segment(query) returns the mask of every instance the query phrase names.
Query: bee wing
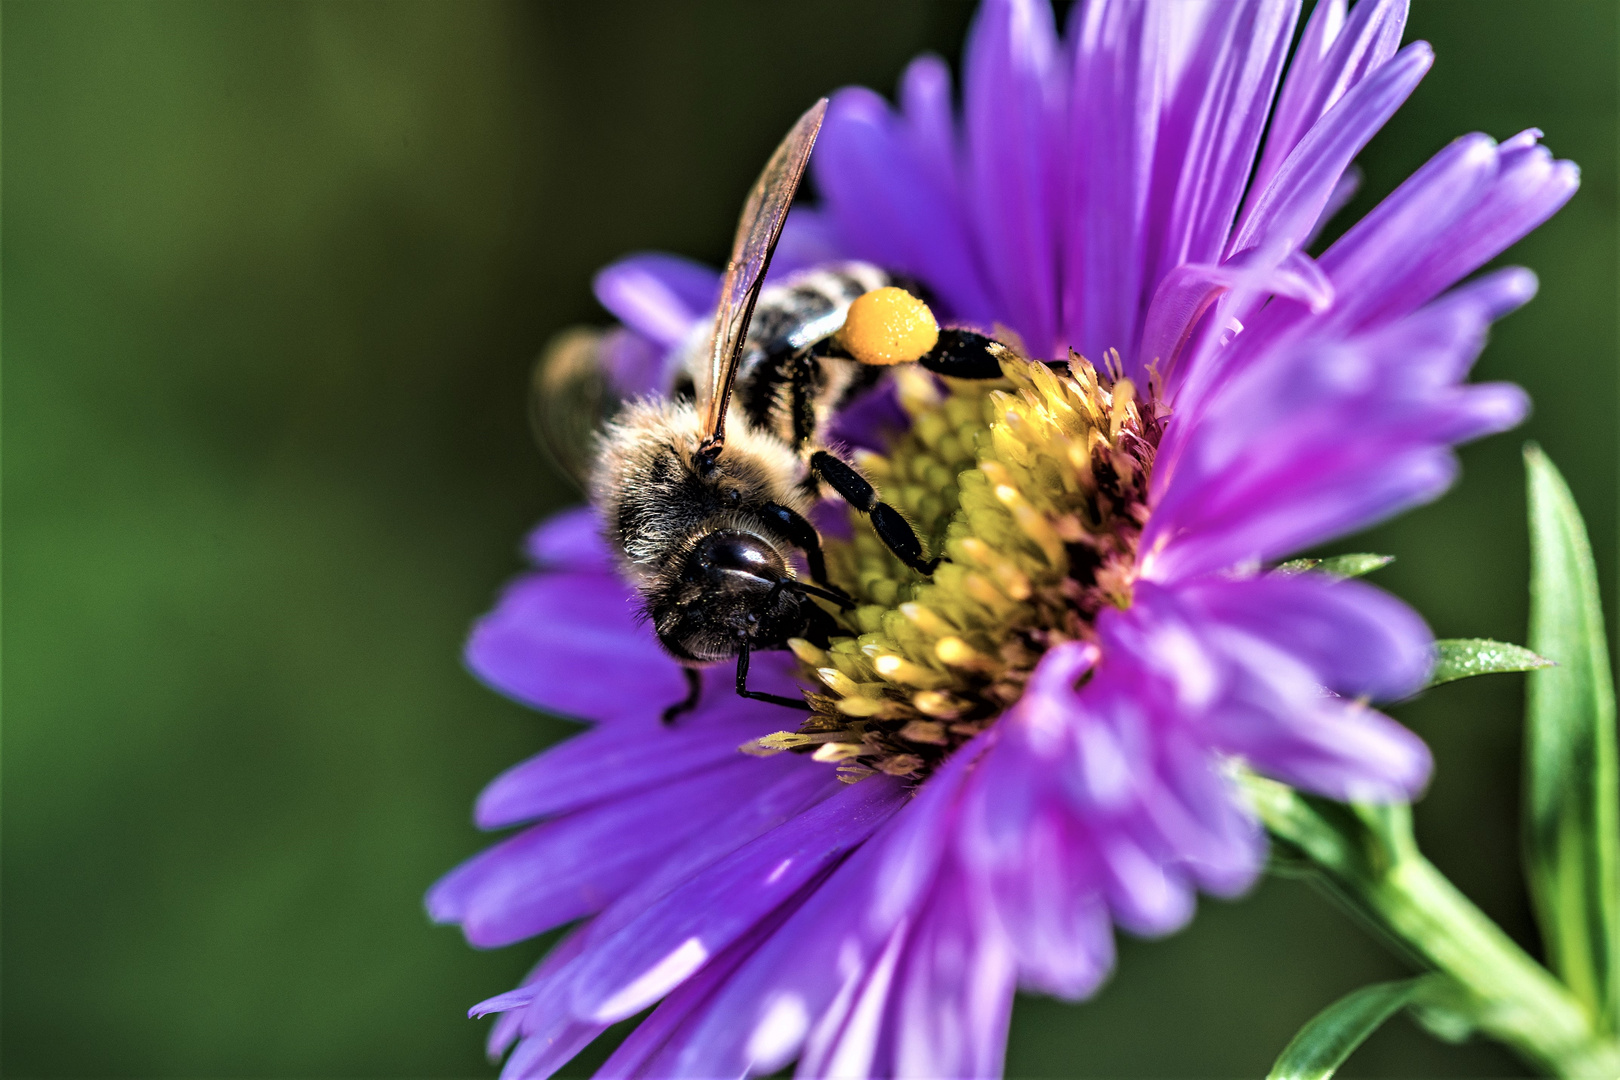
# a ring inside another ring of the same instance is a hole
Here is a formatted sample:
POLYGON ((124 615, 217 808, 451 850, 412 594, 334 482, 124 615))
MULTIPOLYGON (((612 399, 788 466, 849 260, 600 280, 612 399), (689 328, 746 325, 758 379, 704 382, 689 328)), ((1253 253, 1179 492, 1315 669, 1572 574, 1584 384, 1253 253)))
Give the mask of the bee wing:
POLYGON ((707 385, 702 387, 699 406, 709 443, 722 443, 727 408, 753 309, 788 213, 820 129, 829 101, 824 97, 801 116, 770 158, 745 203, 722 285, 710 349, 707 385))
POLYGON ((556 465, 584 491, 594 457, 596 434, 622 401, 601 363, 605 331, 575 326, 559 333, 549 342, 532 370, 529 395, 529 418, 536 440, 556 465))

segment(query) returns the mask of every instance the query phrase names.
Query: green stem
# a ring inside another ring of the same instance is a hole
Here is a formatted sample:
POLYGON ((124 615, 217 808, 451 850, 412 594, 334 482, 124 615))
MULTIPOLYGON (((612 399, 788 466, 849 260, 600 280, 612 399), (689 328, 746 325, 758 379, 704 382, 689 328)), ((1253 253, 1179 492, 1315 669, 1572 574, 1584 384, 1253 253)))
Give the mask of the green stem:
POLYGON ((1620 1045, 1565 986, 1510 939, 1418 851, 1411 832, 1409 806, 1348 807, 1307 798, 1282 785, 1246 775, 1241 779, 1264 823, 1277 841, 1284 868, 1320 877, 1329 890, 1391 938, 1403 952, 1449 977, 1455 992, 1446 1000, 1430 999, 1429 1010, 1446 1014, 1446 1027, 1475 1028, 1505 1043, 1534 1065, 1559 1077, 1612 1079, 1620 1075, 1620 1045))

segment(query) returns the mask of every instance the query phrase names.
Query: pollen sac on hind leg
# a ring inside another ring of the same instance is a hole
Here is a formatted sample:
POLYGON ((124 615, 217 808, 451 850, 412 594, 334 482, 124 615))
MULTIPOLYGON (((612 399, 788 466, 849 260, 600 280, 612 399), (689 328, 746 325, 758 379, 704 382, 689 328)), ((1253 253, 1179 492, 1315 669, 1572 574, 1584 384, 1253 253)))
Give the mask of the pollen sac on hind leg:
POLYGON ((860 363, 883 366, 917 361, 935 348, 940 336, 939 326, 932 312, 924 301, 902 288, 886 286, 865 293, 852 302, 837 336, 837 343, 860 363))

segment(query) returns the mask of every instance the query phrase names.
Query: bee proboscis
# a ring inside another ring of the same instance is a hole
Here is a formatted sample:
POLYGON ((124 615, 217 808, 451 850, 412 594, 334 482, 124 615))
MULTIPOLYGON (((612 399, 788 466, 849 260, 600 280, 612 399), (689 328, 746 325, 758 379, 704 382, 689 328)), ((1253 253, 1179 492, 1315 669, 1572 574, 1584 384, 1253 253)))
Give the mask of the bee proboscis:
POLYGON ((805 515, 826 488, 866 515, 879 538, 904 563, 925 576, 935 567, 910 525, 827 440, 826 429, 841 406, 880 379, 885 364, 915 360, 939 374, 979 379, 1001 375, 989 338, 968 329, 939 329, 924 301, 897 287, 898 279, 870 263, 848 262, 813 268, 766 288, 765 277, 826 112, 824 97, 800 118, 769 160, 745 203, 707 340, 686 350, 683 379, 690 391, 618 403, 580 463, 581 430, 612 398, 588 334, 575 330, 559 337, 536 368, 535 409, 542 436, 563 463, 577 462, 623 571, 633 581, 661 644, 687 671, 689 696, 664 711, 666 721, 697 704, 699 667, 736 658, 736 692, 743 697, 804 709, 804 701, 748 689, 749 656, 753 651, 781 649, 795 636, 825 642, 838 624, 815 598, 848 609, 850 598, 828 580, 819 535, 805 515), (794 553, 801 553, 810 581, 799 579, 794 553))

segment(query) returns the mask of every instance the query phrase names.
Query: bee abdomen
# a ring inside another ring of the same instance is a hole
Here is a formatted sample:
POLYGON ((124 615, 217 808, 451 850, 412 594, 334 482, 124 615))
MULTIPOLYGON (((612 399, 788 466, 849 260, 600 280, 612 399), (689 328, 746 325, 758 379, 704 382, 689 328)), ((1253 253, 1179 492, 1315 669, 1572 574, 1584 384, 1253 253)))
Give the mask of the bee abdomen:
POLYGON ((748 339, 749 361, 773 352, 796 351, 830 336, 841 327, 850 304, 861 295, 890 283, 889 275, 878 267, 862 262, 845 262, 811 268, 763 290, 756 306, 748 339))

